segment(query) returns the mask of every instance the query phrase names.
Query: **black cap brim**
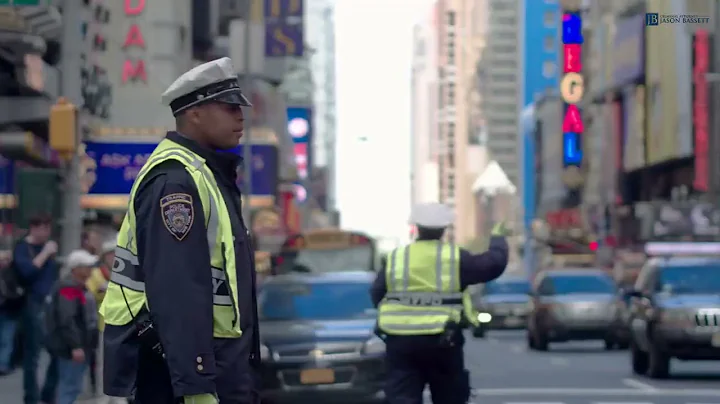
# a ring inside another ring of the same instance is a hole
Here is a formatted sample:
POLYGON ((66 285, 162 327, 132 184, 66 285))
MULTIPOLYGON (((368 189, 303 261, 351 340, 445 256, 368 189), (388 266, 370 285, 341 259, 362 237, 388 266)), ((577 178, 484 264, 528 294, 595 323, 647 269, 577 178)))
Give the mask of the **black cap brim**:
POLYGON ((219 94, 220 95, 207 101, 218 102, 240 106, 247 107, 252 107, 252 105, 248 98, 239 90, 236 90, 231 92, 219 94))

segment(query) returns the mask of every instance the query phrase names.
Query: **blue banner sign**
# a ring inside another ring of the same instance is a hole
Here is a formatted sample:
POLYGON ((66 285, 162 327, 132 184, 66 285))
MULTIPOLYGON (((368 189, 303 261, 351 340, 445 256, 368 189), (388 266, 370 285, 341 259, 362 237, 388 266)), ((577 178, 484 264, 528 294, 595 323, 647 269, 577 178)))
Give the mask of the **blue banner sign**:
POLYGON ((288 107, 287 110, 288 134, 292 137, 293 143, 311 143, 312 137, 312 109, 304 107, 288 107))
MULTIPOLYGON (((140 170, 156 147, 155 143, 122 143, 88 142, 86 146, 86 154, 95 161, 96 165, 95 171, 96 177, 94 184, 90 187, 89 194, 104 195, 128 195, 140 170)), ((253 145, 253 195, 262 196, 275 196, 278 178, 278 151, 276 147, 271 145, 253 145)), ((242 155, 243 151, 242 146, 232 152, 242 155)), ((239 175, 238 186, 242 185, 242 175, 239 175)))
POLYGON ((264 0, 264 16, 266 20, 277 19, 283 19, 289 17, 295 17, 302 18, 304 14, 304 0, 264 0))
POLYGON ((95 161, 95 170, 96 178, 94 183, 89 189, 89 194, 110 195, 125 195, 130 193, 133 183, 142 167, 158 144, 152 143, 132 143, 86 142, 86 154, 95 161))
POLYGON ((15 191, 14 185, 15 175, 15 163, 11 160, 4 157, 0 156, 0 195, 13 195, 15 191))
MULTIPOLYGON (((274 197, 277 192, 279 173, 278 158, 279 154, 278 147, 271 145, 252 145, 251 149, 252 153, 252 190, 253 196, 261 196, 274 197)), ((243 183, 244 176, 241 168, 238 173, 237 185, 243 191, 243 183)), ((241 146, 236 150, 239 155, 243 156, 243 147, 241 146)), ((244 165, 249 166, 246 162, 244 165)))
POLYGON ((304 27, 302 23, 288 23, 285 19, 272 22, 268 21, 265 24, 265 57, 299 57, 303 56, 304 50, 304 35, 303 33, 304 27))

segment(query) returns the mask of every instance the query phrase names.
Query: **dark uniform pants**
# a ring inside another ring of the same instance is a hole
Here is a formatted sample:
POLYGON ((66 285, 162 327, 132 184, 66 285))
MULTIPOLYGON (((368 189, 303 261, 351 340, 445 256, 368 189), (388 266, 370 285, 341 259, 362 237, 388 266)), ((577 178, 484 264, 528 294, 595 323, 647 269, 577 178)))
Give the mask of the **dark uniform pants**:
POLYGON ((387 339, 386 365, 387 379, 385 392, 387 403, 392 404, 422 404, 424 387, 429 384, 433 404, 463 404, 467 402, 469 393, 469 384, 468 375, 464 368, 464 356, 462 344, 458 344, 452 347, 440 346, 437 337, 404 337, 392 336, 387 339))

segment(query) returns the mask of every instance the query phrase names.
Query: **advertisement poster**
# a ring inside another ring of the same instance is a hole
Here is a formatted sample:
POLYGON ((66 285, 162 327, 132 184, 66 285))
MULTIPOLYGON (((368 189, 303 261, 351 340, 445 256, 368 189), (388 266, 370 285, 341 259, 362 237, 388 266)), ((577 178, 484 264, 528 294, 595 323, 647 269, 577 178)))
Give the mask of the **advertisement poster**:
POLYGON ((610 129, 609 141, 606 145, 606 169, 605 176, 606 184, 605 188, 607 192, 606 199, 609 202, 616 202, 618 183, 618 174, 622 167, 622 146, 623 116, 622 107, 620 102, 614 102, 606 106, 606 117, 609 123, 607 127, 610 129))
POLYGON ((0 196, 10 195, 14 194, 15 189, 14 186, 14 162, 11 160, 4 157, 0 156, 0 196))
MULTIPOLYGON (((273 145, 251 145, 252 158, 252 187, 253 197, 273 197, 277 194, 278 178, 278 156, 279 152, 277 147, 273 145)), ((238 180, 237 184, 242 191, 244 184, 243 185, 244 176, 241 167, 238 173, 238 180)), ((243 156, 243 146, 238 147, 238 155, 243 156)))
POLYGON ((612 59, 614 64, 613 73, 613 81, 612 86, 622 86, 631 83, 644 75, 645 71, 645 45, 644 41, 645 33, 645 14, 637 14, 617 21, 612 55, 612 59))
POLYGON ((645 89, 643 85, 631 88, 627 88, 623 93, 624 103, 623 102, 624 111, 623 115, 624 119, 624 133, 623 170, 627 172, 645 167, 645 89))
POLYGON ((0 156, 0 209, 13 207, 15 204, 15 188, 14 184, 15 180, 15 172, 14 168, 15 166, 13 161, 4 157, 0 156))
POLYGON ((83 196, 82 200, 83 208, 96 209, 107 209, 112 210, 123 209, 127 207, 128 197, 135 179, 150 155, 156 147, 156 143, 87 142, 85 150, 87 157, 93 160, 95 173, 94 183, 87 185, 89 189, 88 194, 83 196))
POLYGON ((295 159, 298 169, 300 179, 304 181, 310 176, 310 172, 312 165, 312 147, 313 138, 312 109, 304 107, 288 107, 287 110, 288 133, 291 137, 294 145, 295 159))
MULTIPOLYGON (((678 90, 675 95, 678 115, 677 144, 675 153, 677 157, 688 157, 693 155, 693 138, 692 134, 693 108, 692 94, 693 84, 693 38, 687 27, 682 24, 672 24, 676 47, 673 60, 674 60, 677 74, 675 81, 676 81, 678 90)), ((671 13, 677 15, 693 14, 687 10, 692 7, 683 1, 670 1, 671 13)), ((703 11, 697 14, 704 15, 703 11)))
MULTIPOLYGON (((647 100, 646 112, 647 116, 646 144, 648 165, 656 164, 679 157, 678 141, 679 117, 678 92, 679 90, 677 64, 668 59, 667 55, 677 55, 677 39, 675 34, 676 24, 663 24, 658 26, 646 27, 647 62, 646 66, 647 100)), ((673 14, 668 1, 653 0, 648 4, 648 8, 662 14, 673 14)), ((678 28, 685 29, 678 24, 678 28)))

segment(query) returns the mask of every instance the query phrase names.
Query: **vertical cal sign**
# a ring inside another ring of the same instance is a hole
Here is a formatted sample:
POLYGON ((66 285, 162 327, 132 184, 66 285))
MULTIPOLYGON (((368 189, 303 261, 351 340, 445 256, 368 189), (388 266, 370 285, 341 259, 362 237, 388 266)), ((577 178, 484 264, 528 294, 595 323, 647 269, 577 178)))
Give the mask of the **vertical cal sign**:
POLYGON ((694 188, 699 191, 704 192, 708 192, 709 172, 709 162, 708 127, 709 123, 708 112, 708 84, 706 76, 709 70, 709 35, 707 30, 698 30, 694 37, 693 50, 694 48, 693 69, 693 120, 695 147, 695 168, 694 188))
POLYGON ((563 110, 564 115, 562 123, 563 139, 562 149, 564 167, 580 167, 583 161, 582 142, 582 136, 584 129, 581 112, 578 106, 584 95, 584 79, 582 75, 582 46, 583 42, 582 31, 582 20, 579 13, 564 11, 562 18, 563 68, 564 74, 560 84, 560 92, 564 103, 563 110))

